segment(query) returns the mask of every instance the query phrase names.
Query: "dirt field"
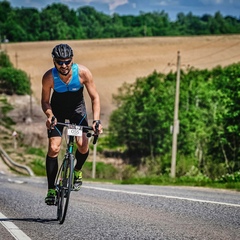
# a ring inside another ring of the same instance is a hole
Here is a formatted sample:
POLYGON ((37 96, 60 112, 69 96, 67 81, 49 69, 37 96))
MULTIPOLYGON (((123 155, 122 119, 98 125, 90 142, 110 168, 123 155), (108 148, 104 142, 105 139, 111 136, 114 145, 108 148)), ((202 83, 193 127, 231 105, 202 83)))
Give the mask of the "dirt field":
MULTIPOLYGON (((41 78, 45 71, 52 67, 51 50, 56 44, 63 43, 67 43, 72 46, 74 53, 74 61, 82 64, 88 67, 92 71, 101 99, 103 125, 107 126, 110 113, 115 107, 112 103, 112 94, 116 92, 123 82, 134 82, 136 78, 146 76, 150 74, 155 70, 159 72, 167 73, 171 70, 176 70, 176 66, 177 52, 180 51, 182 69, 191 66, 201 69, 210 68, 219 65, 225 66, 235 62, 240 62, 240 35, 232 35, 230 36, 214 36, 192 37, 169 37, 147 38, 112 39, 102 40, 63 41, 53 41, 45 42, 2 44, 2 49, 6 49, 14 66, 27 72, 31 77, 32 87, 37 103, 39 103, 41 92, 41 78)), ((92 120, 91 115, 89 115, 89 120, 92 120)), ((87 104, 89 105, 88 99, 87 104)))

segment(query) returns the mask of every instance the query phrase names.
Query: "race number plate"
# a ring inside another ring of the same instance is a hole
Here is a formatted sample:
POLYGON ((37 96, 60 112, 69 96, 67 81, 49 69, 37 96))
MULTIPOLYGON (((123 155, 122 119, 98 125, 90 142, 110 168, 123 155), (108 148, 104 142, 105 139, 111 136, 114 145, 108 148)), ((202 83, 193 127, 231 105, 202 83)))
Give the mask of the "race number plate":
POLYGON ((72 125, 74 126, 69 126, 68 129, 67 134, 70 136, 76 136, 81 137, 82 135, 82 127, 80 126, 72 125))

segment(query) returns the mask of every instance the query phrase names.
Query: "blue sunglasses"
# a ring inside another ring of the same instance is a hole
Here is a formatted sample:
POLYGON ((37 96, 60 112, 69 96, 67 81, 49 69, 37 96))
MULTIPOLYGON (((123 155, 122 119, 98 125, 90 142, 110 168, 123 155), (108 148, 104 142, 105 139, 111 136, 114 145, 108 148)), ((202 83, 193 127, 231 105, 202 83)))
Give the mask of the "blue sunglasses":
POLYGON ((67 61, 63 61, 55 60, 55 61, 58 65, 62 66, 63 64, 68 65, 71 63, 72 59, 67 61))

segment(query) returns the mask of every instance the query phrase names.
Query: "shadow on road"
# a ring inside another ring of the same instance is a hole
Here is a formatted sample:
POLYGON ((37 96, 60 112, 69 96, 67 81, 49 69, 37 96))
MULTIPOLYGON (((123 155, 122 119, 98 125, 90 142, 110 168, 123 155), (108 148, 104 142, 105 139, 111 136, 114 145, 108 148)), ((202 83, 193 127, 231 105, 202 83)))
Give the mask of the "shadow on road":
POLYGON ((53 223, 59 221, 55 218, 56 219, 49 219, 33 218, 0 218, 0 222, 12 221, 16 221, 31 222, 37 222, 45 224, 46 223, 53 223))

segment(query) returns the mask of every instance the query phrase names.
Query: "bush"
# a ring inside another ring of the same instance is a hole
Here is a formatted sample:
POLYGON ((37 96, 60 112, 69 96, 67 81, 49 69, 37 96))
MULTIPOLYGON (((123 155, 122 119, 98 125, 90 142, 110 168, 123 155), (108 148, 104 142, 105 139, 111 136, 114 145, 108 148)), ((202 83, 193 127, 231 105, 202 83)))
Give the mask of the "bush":
POLYGON ((0 100, 0 104, 1 114, 4 114, 2 115, 6 116, 8 112, 14 109, 14 107, 9 103, 8 102, 6 97, 2 96, 1 96, 0 100))
POLYGON ((31 92, 31 85, 29 79, 27 75, 24 71, 16 69, 9 67, 5 67, 7 68, 0 68, 0 93, 4 93, 9 95, 18 94, 16 95, 21 95, 30 94, 31 92))
POLYGON ((218 179, 216 179, 216 182, 223 183, 231 183, 240 182, 240 171, 236 172, 235 172, 231 174, 227 174, 222 176, 218 179))
POLYGON ((4 116, 3 116, 1 120, 2 120, 4 124, 3 125, 7 127, 8 126, 15 125, 16 124, 10 117, 4 116))
POLYGON ((122 173, 122 180, 127 180, 131 178, 134 178, 134 176, 137 172, 137 168, 130 165, 126 165, 123 170, 122 173))
POLYGON ((1 51, 3 52, 0 52, 0 67, 6 68, 7 67, 13 67, 11 62, 10 61, 9 57, 8 56, 5 52, 1 51))

